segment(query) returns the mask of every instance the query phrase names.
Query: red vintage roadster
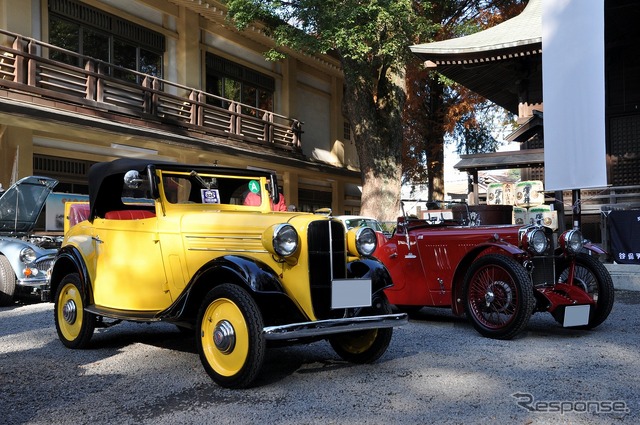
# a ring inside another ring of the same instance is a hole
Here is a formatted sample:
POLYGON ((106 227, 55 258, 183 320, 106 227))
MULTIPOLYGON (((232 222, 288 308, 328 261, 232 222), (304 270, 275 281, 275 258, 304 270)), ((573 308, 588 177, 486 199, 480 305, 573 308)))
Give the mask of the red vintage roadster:
POLYGON ((534 312, 549 312, 564 327, 595 328, 609 316, 614 300, 614 287, 608 271, 598 259, 603 250, 585 240, 578 229, 568 230, 559 235, 550 228, 540 225, 462 225, 461 220, 441 219, 416 219, 405 215, 398 218, 396 230, 389 239, 379 234, 379 245, 374 255, 383 262, 391 274, 395 286, 385 291, 390 302, 405 311, 417 310, 425 306, 450 307, 455 315, 466 315, 478 332, 484 336, 499 339, 510 339, 523 330, 534 312))

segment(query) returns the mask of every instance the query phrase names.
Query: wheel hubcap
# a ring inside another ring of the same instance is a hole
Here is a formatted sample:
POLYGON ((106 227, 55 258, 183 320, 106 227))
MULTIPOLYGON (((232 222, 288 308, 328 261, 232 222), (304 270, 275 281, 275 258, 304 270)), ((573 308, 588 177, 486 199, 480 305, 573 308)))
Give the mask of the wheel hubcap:
POLYGON ((65 321, 69 324, 74 324, 76 320, 77 316, 77 308, 75 303, 73 300, 69 300, 63 305, 62 315, 65 321))
POLYGON ((235 347, 236 339, 235 331, 232 325, 229 321, 225 320, 220 320, 216 325, 213 333, 213 337, 214 343, 216 347, 221 353, 226 354, 232 352, 235 347))
POLYGON ((495 294, 490 290, 488 290, 485 294, 485 298, 486 306, 489 307, 492 302, 493 302, 495 298, 495 294))

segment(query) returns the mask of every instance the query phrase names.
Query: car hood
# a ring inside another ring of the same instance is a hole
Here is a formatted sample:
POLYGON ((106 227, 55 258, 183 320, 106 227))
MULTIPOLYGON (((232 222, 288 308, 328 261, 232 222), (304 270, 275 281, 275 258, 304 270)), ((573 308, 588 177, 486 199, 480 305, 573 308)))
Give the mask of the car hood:
POLYGON ((59 181, 48 177, 30 176, 21 179, 4 192, 0 197, 0 234, 24 234, 32 231, 49 195, 59 181))

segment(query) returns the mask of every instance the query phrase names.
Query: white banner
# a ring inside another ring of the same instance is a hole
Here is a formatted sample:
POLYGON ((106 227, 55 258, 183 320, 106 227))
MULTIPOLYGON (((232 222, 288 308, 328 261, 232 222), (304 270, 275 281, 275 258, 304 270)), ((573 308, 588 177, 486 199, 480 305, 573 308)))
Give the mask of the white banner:
POLYGON ((542 24, 544 132, 545 190, 581 189, 607 186, 606 171, 604 53, 604 0, 543 0, 542 24))

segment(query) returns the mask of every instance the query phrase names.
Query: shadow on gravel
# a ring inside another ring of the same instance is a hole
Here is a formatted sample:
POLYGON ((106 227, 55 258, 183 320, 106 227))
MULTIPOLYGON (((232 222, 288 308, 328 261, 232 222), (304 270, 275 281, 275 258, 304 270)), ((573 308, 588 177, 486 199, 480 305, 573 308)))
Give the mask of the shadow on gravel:
MULTIPOLYGON (((341 360, 325 340, 308 344, 276 346, 267 348, 263 368, 251 387, 254 388, 272 385, 296 373, 305 374, 312 374, 354 367, 358 365, 341 360)), ((142 344, 164 349, 197 355, 195 335, 185 332, 174 326, 165 323, 159 324, 133 323, 127 322, 105 329, 97 329, 91 340, 88 351, 105 352, 120 351, 133 344, 142 344)), ((198 368, 206 375, 198 360, 198 368)), ((384 358, 377 361, 383 363, 384 358)))
MULTIPOLYGON (((573 338, 579 338, 601 331, 611 325, 611 319, 609 319, 594 329, 564 328, 548 313, 544 312, 536 312, 531 317, 525 330, 515 337, 516 340, 533 336, 544 337, 573 338)), ((478 338, 484 338, 474 330, 472 325, 467 319, 465 315, 461 316, 457 316, 452 312, 450 308, 426 307, 405 310, 409 315, 410 320, 414 323, 427 325, 430 323, 445 324, 450 323, 452 326, 451 332, 461 332, 463 329, 472 331, 478 338)), ((629 291, 617 290, 615 294, 614 310, 616 304, 640 305, 640 291, 629 291)))
POLYGON ((633 305, 636 304, 640 304, 640 291, 635 291, 619 290, 615 292, 615 303, 619 302, 625 304, 629 304, 633 305))
POLYGON ((197 353, 194 336, 181 331, 178 327, 164 323, 160 324, 134 323, 128 322, 121 324, 115 325, 109 328, 97 328, 90 342, 88 349, 120 349, 132 344, 138 343, 166 349, 189 353, 197 353))

